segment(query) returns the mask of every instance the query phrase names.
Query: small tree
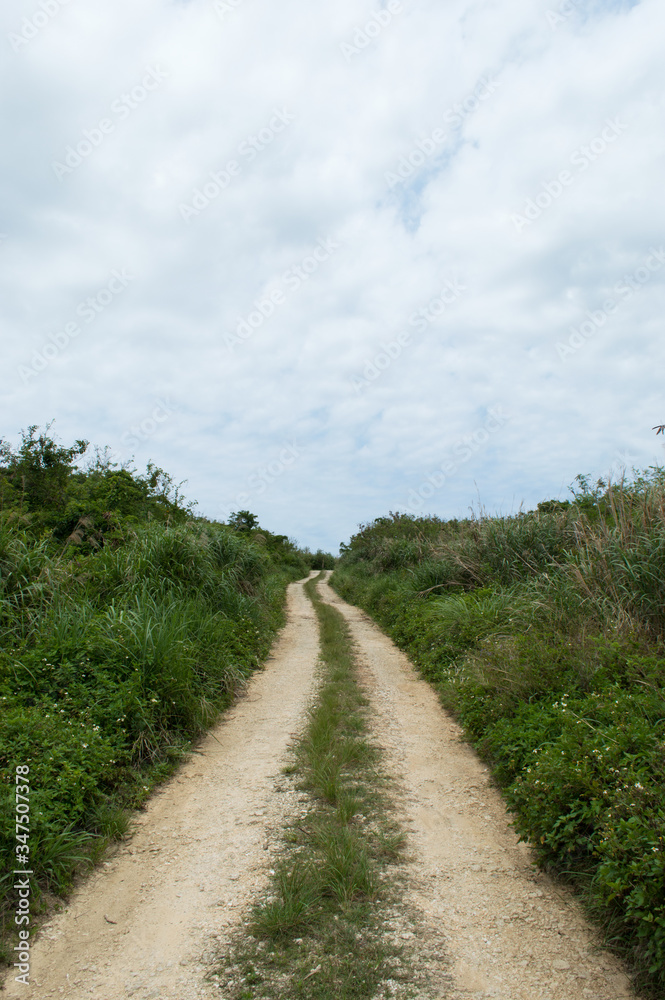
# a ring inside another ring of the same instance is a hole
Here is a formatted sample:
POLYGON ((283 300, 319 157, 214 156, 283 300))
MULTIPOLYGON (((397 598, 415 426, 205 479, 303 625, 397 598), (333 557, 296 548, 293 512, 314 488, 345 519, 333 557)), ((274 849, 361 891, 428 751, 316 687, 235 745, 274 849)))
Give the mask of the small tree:
POLYGON ((259 527, 258 517, 246 510, 242 510, 231 514, 228 522, 236 531, 247 532, 259 527))
POLYGON ((86 452, 89 442, 80 439, 70 448, 61 447, 49 434, 52 422, 46 426, 44 433, 39 433, 36 424, 21 432, 22 442, 16 453, 6 442, 0 442, 0 464, 6 477, 13 487, 16 495, 29 511, 62 509, 66 506, 68 488, 76 468, 76 460, 86 452))

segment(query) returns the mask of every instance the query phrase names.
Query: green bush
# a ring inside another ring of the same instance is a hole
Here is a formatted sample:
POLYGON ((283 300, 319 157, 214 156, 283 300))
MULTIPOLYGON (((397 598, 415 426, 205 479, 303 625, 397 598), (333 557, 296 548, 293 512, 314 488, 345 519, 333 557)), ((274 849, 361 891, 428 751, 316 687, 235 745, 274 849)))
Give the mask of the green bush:
MULTIPOLYGON (((109 839, 122 836, 128 827, 128 810, 139 806, 232 699, 234 693, 266 657, 282 622, 286 584, 309 573, 308 556, 285 538, 254 528, 248 532, 195 517, 168 475, 151 465, 144 476, 111 466, 101 456, 82 472, 75 463, 85 450, 83 441, 68 449, 30 427, 17 451, 0 441, 0 775, 4 809, 0 821, 0 855, 4 871, 12 871, 15 845, 12 792, 16 765, 30 766, 31 808, 30 858, 37 890, 65 893, 76 871, 92 863, 109 839)), ((11 928, 11 900, 7 879, 0 881, 0 912, 3 928, 11 928)))
POLYGON ((572 883, 605 931, 607 941, 633 965, 637 985, 651 997, 665 997, 665 501, 665 470, 654 469, 614 486, 578 477, 572 502, 543 501, 533 513, 451 522, 393 514, 362 527, 346 546, 331 581, 342 597, 361 606, 380 623, 438 690, 502 785, 520 836, 535 846, 540 862, 572 883))

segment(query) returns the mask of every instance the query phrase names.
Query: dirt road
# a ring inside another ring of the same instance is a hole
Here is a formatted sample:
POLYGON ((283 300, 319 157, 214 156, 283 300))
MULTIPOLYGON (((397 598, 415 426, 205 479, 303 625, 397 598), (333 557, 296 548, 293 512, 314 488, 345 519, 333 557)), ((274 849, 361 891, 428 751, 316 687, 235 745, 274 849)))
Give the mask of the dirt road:
MULTIPOLYGON (((253 901, 262 896, 283 821, 299 809, 296 797, 279 776, 292 735, 300 731, 315 682, 319 635, 313 610, 299 583, 289 587, 287 624, 264 671, 254 676, 246 693, 188 762, 151 802, 132 838, 75 894, 67 909, 46 925, 33 951, 30 988, 7 980, 5 996, 159 1000, 208 1000, 225 994, 204 978, 210 964, 253 901)), ((518 843, 500 797, 491 785, 486 768, 462 741, 459 729, 442 710, 432 689, 416 675, 406 658, 361 611, 343 603, 325 583, 321 595, 344 613, 358 648, 362 681, 374 706, 374 738, 385 750, 387 767, 397 778, 398 805, 409 840, 410 871, 406 904, 419 915, 432 982, 444 984, 425 993, 446 1000, 621 1000, 632 996, 626 976, 615 959, 594 947, 594 936, 573 899, 532 867, 529 849, 518 843)))
POLYGON ((220 994, 204 980, 206 954, 220 949, 227 928, 235 924, 248 903, 261 893, 268 865, 267 838, 280 829, 284 814, 290 810, 292 793, 278 794, 279 775, 292 734, 300 728, 313 687, 318 654, 318 630, 313 609, 300 584, 292 584, 288 594, 288 622, 264 671, 253 676, 246 693, 200 746, 194 756, 151 801, 134 836, 76 893, 67 909, 45 926, 32 954, 30 987, 6 980, 6 997, 46 997, 63 995, 72 1000, 94 997, 98 1000, 191 1000, 220 994))
POLYGON ((594 936, 576 903, 547 877, 533 870, 530 849, 518 842, 500 796, 491 784, 487 770, 461 738, 460 728, 444 712, 433 689, 417 675, 408 660, 362 611, 343 602, 327 585, 319 585, 322 596, 345 615, 358 648, 363 681, 376 712, 375 737, 386 753, 388 769, 399 778, 402 789, 400 806, 413 860, 413 878, 409 901, 423 914, 432 935, 441 938, 446 954, 441 956, 453 980, 449 1000, 588 1000, 622 1000, 633 996, 621 965, 611 956, 594 948, 594 936))

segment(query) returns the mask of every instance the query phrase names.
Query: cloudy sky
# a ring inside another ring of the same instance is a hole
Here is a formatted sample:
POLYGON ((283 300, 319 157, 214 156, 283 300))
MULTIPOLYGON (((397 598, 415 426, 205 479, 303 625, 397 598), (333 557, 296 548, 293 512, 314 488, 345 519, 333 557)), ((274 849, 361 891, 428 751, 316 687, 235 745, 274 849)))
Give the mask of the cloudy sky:
POLYGON ((567 492, 578 472, 599 476, 665 459, 652 425, 664 422, 665 308, 663 0, 340 0, 327 4, 297 0, 15 0, 2 6, 2 206, 0 215, 2 436, 16 442, 22 427, 49 422, 64 443, 83 437, 143 469, 150 459, 182 481, 201 514, 224 521, 233 510, 251 509, 269 529, 333 551, 363 522, 396 509, 464 517, 472 506, 506 514, 567 492))

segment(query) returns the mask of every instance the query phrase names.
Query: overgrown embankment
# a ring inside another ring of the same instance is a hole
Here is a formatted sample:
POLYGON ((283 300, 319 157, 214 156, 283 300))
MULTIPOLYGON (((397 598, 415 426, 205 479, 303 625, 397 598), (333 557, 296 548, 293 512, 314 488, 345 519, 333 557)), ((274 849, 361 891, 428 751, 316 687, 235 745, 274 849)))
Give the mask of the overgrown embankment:
POLYGON ((140 805, 232 698, 235 690, 266 656, 282 619, 286 582, 306 575, 309 563, 287 539, 243 524, 223 525, 195 518, 167 474, 150 466, 145 477, 114 466, 99 455, 84 472, 76 466, 86 442, 67 450, 31 427, 18 452, 0 441, 0 777, 2 781, 0 817, 0 909, 2 938, 14 928, 13 875, 19 850, 32 872, 32 914, 37 916, 44 893, 62 894, 71 886, 74 875, 96 860, 109 842, 127 832, 129 810, 140 805), (29 769, 29 818, 22 812, 23 827, 15 827, 14 775, 18 766, 29 769))
POLYGON ((366 609, 410 656, 464 726, 469 738, 490 763, 516 817, 517 830, 536 847, 540 862, 573 882, 606 932, 606 940, 629 960, 646 994, 665 997, 665 518, 665 473, 657 468, 627 484, 591 489, 583 479, 571 503, 545 502, 536 511, 507 518, 482 517, 461 522, 392 514, 363 527, 351 540, 332 581, 341 596, 366 609))

